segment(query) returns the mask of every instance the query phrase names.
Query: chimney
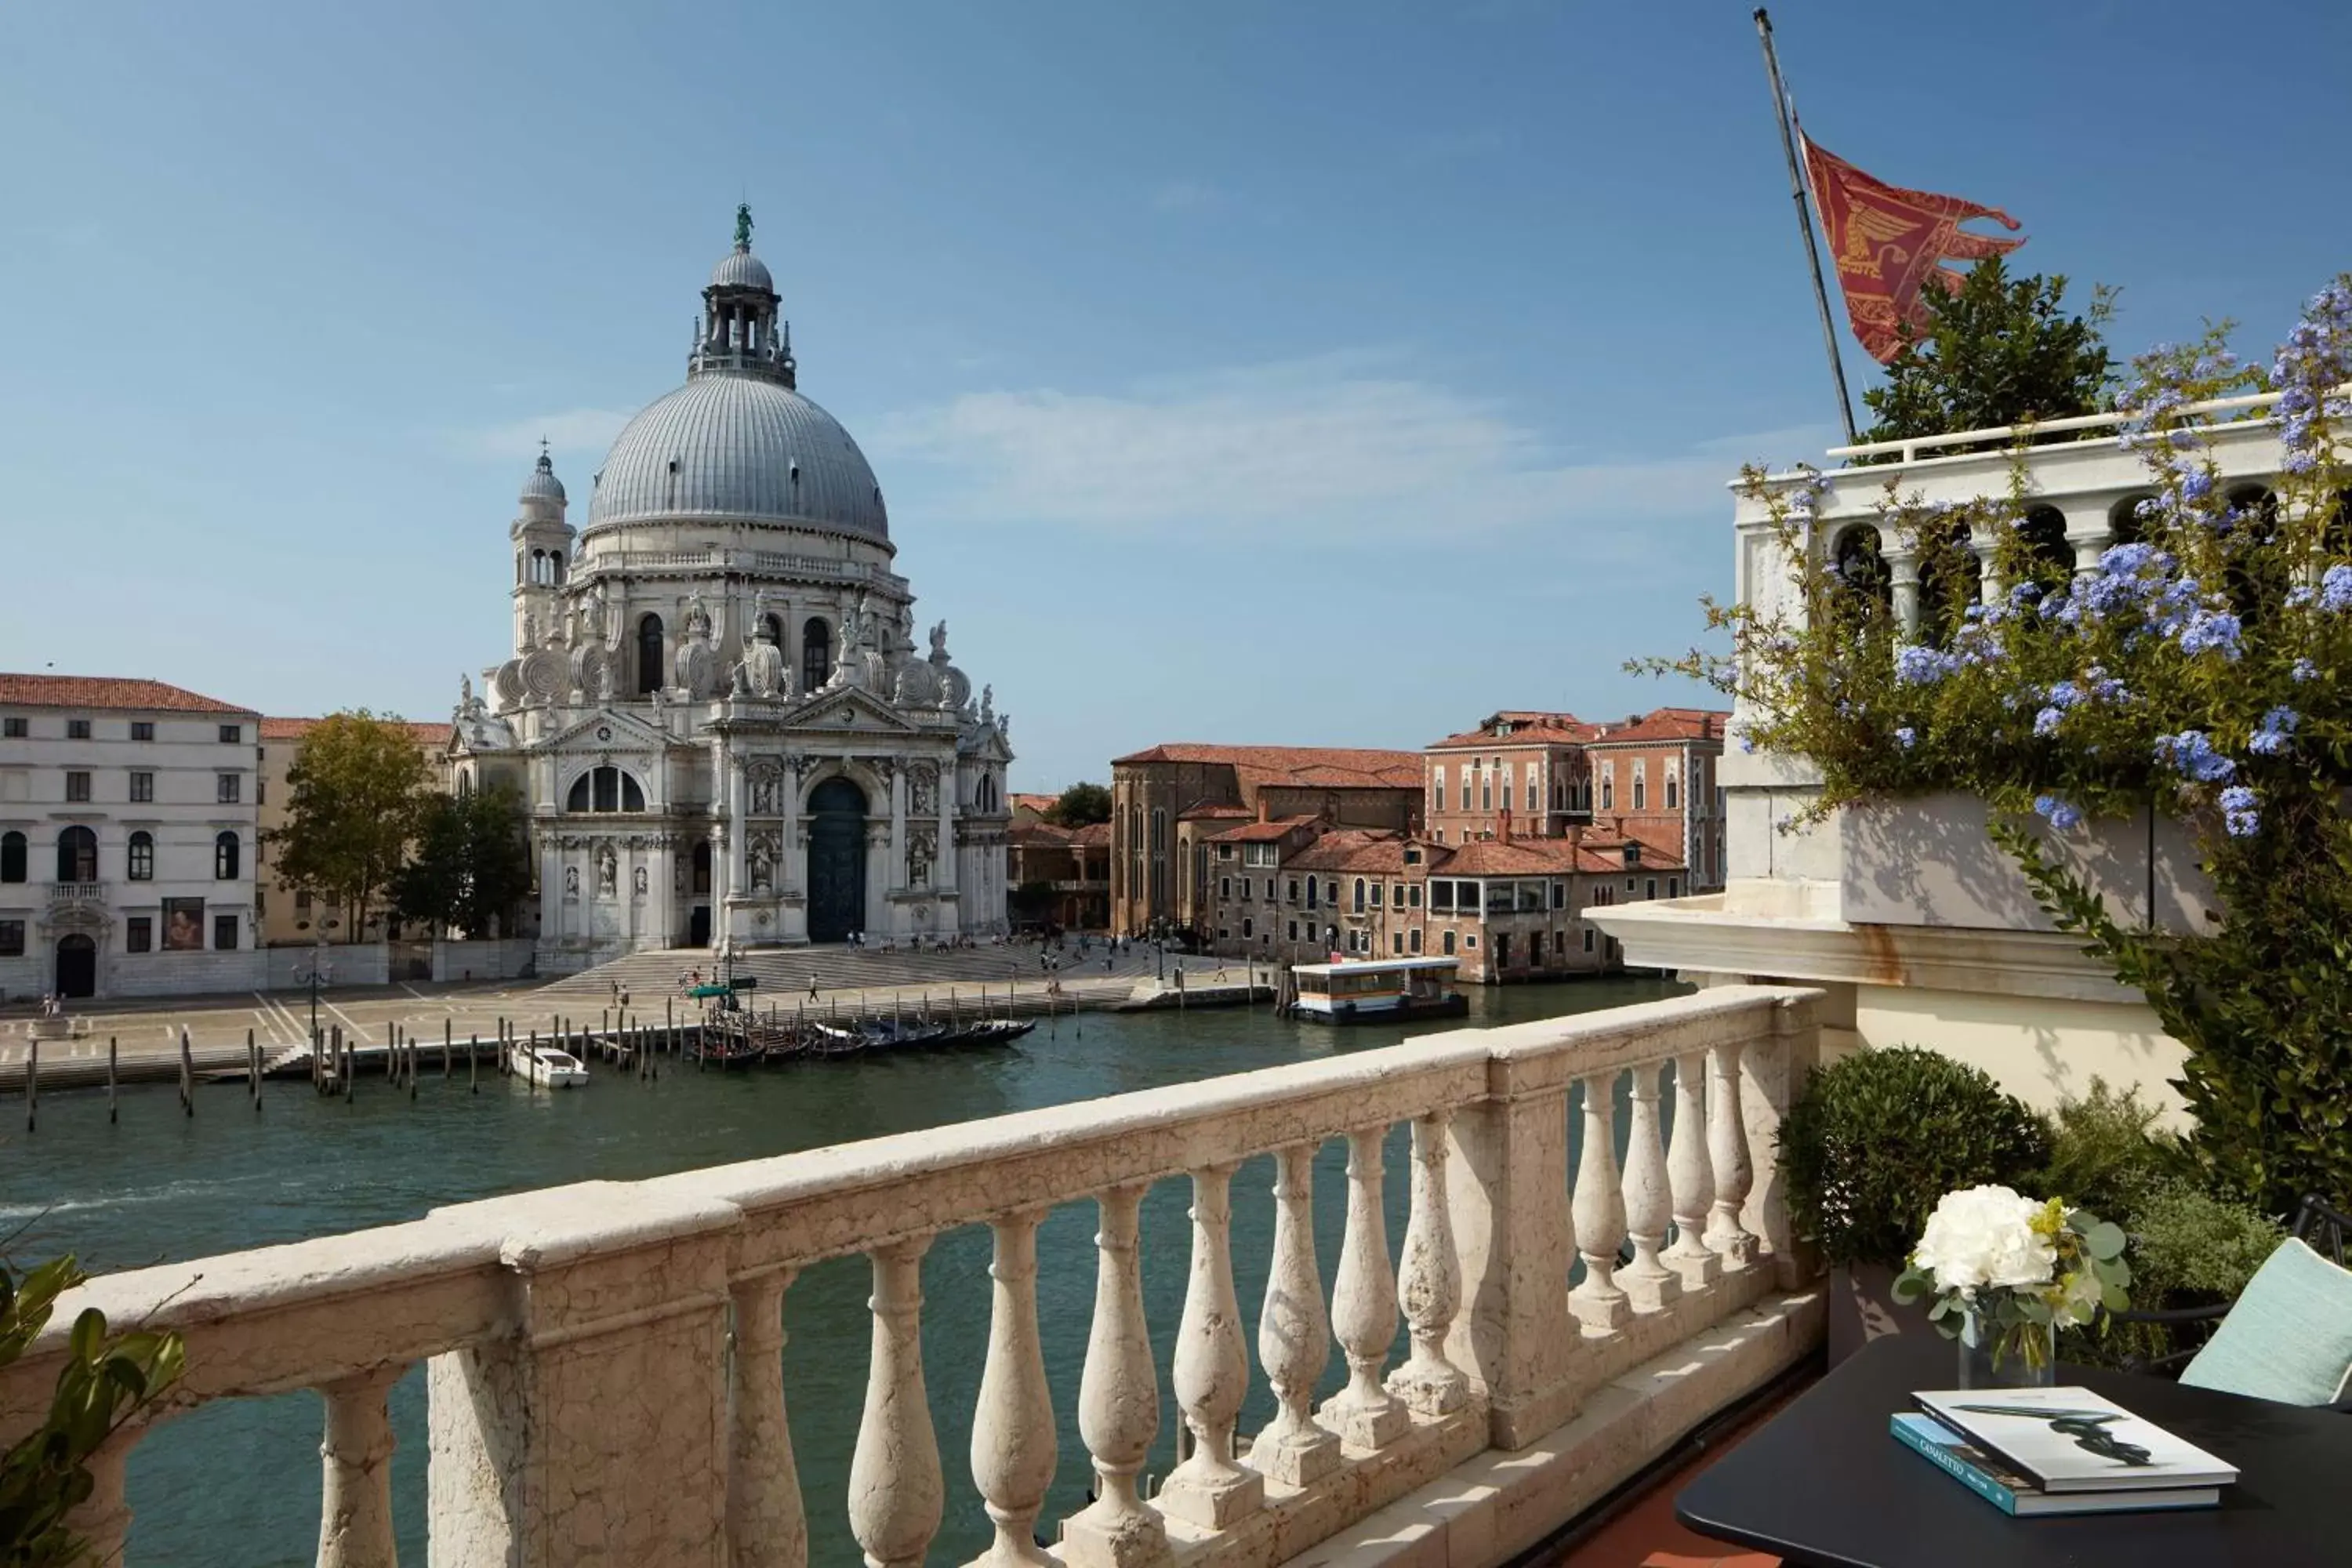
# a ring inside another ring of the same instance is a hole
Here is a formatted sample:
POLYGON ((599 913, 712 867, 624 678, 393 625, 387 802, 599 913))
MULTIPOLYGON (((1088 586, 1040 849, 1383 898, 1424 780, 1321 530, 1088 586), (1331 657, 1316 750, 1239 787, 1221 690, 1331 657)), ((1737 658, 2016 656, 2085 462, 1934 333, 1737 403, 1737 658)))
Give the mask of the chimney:
POLYGON ((1269 822, 1271 818, 1270 798, 1265 792, 1262 791, 1258 793, 1256 804, 1257 809, 1256 820, 1262 824, 1269 822))
POLYGON ((1508 844, 1513 841, 1513 826, 1510 807, 1507 805, 1502 809, 1498 817, 1497 837, 1502 843, 1508 844))

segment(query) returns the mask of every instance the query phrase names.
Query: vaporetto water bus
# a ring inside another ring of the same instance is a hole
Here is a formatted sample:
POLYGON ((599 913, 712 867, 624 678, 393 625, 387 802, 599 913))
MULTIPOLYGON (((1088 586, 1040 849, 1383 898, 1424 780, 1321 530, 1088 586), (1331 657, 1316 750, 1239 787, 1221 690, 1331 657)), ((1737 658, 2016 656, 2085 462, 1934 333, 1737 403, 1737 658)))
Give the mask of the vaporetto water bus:
POLYGON ((1345 961, 1292 965, 1296 996, 1290 1007, 1295 1016, 1338 1024, 1462 1015, 1468 1011, 1468 998, 1456 988, 1457 961, 1451 958, 1422 958, 1345 961))

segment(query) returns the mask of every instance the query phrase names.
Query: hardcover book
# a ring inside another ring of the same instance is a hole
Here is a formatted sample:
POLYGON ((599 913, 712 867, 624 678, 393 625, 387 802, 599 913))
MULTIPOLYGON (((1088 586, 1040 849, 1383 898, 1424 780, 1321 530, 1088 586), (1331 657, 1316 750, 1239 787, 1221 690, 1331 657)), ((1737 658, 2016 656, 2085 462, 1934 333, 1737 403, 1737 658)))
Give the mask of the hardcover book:
POLYGON ((1926 1415, 1899 1413, 1890 1418, 1891 1432, 1900 1441, 1995 1506, 2016 1517, 2060 1516, 2117 1511, 2210 1507, 2219 1503, 2219 1488, 2130 1489, 2095 1492, 2048 1493, 1998 1458, 1971 1445, 1969 1440, 1926 1415))
POLYGON ((2084 1387, 2064 1387, 1924 1392, 1913 1395, 1923 1410, 2049 1492, 2213 1488, 2235 1482, 2236 1468, 2084 1387))

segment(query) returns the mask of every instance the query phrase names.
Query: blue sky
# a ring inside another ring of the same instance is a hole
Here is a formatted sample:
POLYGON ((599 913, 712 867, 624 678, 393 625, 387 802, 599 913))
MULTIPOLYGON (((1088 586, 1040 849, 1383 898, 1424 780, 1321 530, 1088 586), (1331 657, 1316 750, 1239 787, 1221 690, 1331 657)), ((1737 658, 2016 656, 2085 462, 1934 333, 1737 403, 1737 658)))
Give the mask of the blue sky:
MULTIPOLYGON (((1727 482, 1742 460, 1817 457, 1835 421, 1747 4, 1048 4, 189 5, 83 0, 0 12, 0 668, 155 676, 280 713, 362 705, 433 718, 509 640, 507 521, 541 432, 578 499, 623 417, 679 381, 698 289, 747 199, 793 324, 803 387, 858 436, 889 494, 899 566, 1014 721, 1021 787, 1105 775, 1109 755, 1164 739, 1417 745, 1503 706, 1557 706, 1600 717, 1693 695, 1621 673, 1622 658, 1688 642, 1699 594, 1729 586, 1727 482)), ((1775 9, 1785 69, 1810 131, 1880 177, 2005 205, 2032 237, 2019 263, 2123 287, 2116 344, 2134 349, 2227 314, 2265 351, 2318 283, 2345 265, 2352 11, 2333 5, 1986 4, 1952 8, 1794 3, 1775 9)))

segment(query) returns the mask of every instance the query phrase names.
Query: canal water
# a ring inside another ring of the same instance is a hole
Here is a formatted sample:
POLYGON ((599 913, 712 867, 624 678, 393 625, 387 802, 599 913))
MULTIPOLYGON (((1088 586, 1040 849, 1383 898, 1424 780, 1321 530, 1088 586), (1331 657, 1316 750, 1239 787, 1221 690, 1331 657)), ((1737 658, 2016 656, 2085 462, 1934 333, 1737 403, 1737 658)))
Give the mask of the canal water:
MULTIPOLYGON (((675 1062, 650 1086, 605 1071, 585 1091, 530 1094, 510 1080, 486 1078, 477 1094, 428 1070, 415 1100, 364 1079, 353 1103, 319 1100, 306 1084, 269 1084, 258 1116, 239 1087, 202 1089, 191 1119, 164 1085, 125 1092, 113 1126, 101 1091, 44 1095, 38 1133, 26 1136, 12 1097, 0 1139, 0 1234, 26 1227, 9 1249, 18 1262, 69 1252, 95 1274, 417 1218, 437 1205, 584 1179, 635 1179, 1384 1046, 1455 1022, 1339 1030, 1279 1020, 1260 1009, 1067 1016, 1002 1051, 799 1064, 743 1074, 704 1074, 675 1062)), ((131 1568, 287 1568, 313 1561, 319 1514, 320 1398, 302 1393, 210 1405, 163 1425, 137 1447, 131 1468, 131 1568)), ((847 1258, 808 1269, 786 1296, 785 1389, 816 1564, 856 1563, 844 1500, 869 1357, 868 1265, 847 1258)), ((989 1231, 971 1226, 940 1237, 923 1264, 924 1365, 947 1484, 947 1510, 932 1561, 968 1562, 990 1535, 967 1459, 990 1308, 989 1231)), ((1057 1206, 1040 1231, 1039 1310, 1060 1436, 1060 1468, 1042 1528, 1083 1506, 1089 1475, 1075 1408, 1094 1290, 1093 1205, 1083 1201, 1057 1206)), ((1177 1412, 1166 1381, 1189 1260, 1188 1182, 1158 1183, 1142 1209, 1147 1315, 1161 1375, 1161 1435, 1148 1472, 1171 1468, 1177 1412)), ((1272 1415, 1255 1343, 1273 1229, 1272 1159, 1245 1163, 1234 1182, 1234 1261, 1254 1373, 1244 1433, 1272 1415)), ((1473 992, 1472 1026, 1516 1022, 1675 994, 1681 988, 1653 979, 1622 978, 1473 992)), ((425 1397, 421 1367, 394 1386, 394 1497, 403 1561, 425 1563, 425 1397)), ((1316 1168, 1317 1242, 1327 1283, 1343 1236, 1345 1143, 1325 1147, 1316 1168)), ((1389 1140, 1385 1191, 1392 1262, 1406 1216, 1405 1128, 1389 1140)), ((1336 1345, 1325 1394, 1345 1380, 1336 1345)))

